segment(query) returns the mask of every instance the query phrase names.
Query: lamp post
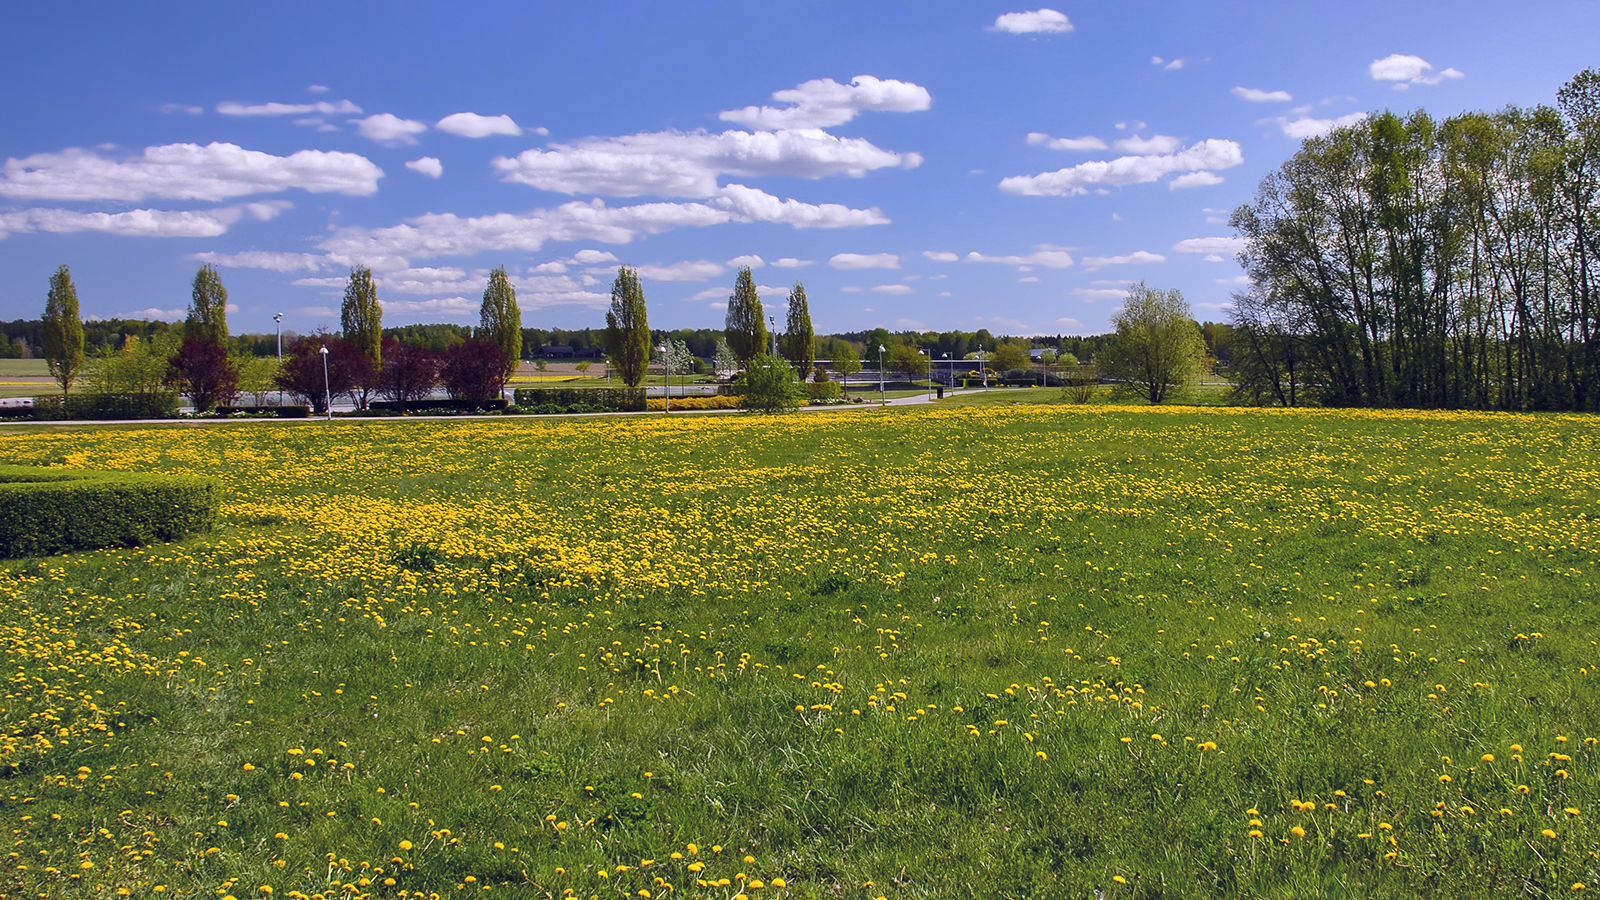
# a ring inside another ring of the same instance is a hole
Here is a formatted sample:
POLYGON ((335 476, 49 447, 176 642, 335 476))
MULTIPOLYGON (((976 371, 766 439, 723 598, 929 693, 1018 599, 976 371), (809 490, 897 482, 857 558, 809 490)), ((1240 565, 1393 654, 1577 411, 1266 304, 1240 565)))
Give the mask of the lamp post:
POLYGON ((661 352, 663 357, 664 379, 664 413, 670 413, 670 370, 671 352, 669 343, 664 343, 656 348, 661 352))
MULTIPOLYGON (((277 360, 281 370, 282 354, 281 325, 283 314, 280 312, 274 315, 277 343, 277 360)), ((283 392, 280 387, 279 394, 279 406, 283 406, 283 392)))
POLYGON ((884 354, 886 350, 885 346, 880 344, 878 348, 880 357, 880 404, 886 404, 886 397, 884 375, 884 354))
POLYGON ((326 417, 330 422, 332 418, 331 401, 331 383, 329 377, 328 359, 329 351, 326 345, 321 345, 320 352, 324 366, 325 384, 325 405, 326 417))
POLYGON ((945 352, 943 357, 947 363, 947 376, 946 383, 953 390, 953 363, 949 352, 945 352))
POLYGON ((923 350, 918 350, 919 356, 924 356, 928 358, 927 366, 928 396, 931 402, 933 398, 933 381, 932 376, 933 360, 931 351, 923 350))
POLYGON ((769 314, 769 333, 771 337, 772 348, 771 353, 772 357, 777 357, 778 353, 777 344, 777 335, 775 321, 775 317, 769 314))
POLYGON ((979 350, 980 372, 982 379, 984 391, 988 389, 987 377, 987 373, 985 365, 985 359, 983 351, 983 346, 980 342, 978 346, 979 350))

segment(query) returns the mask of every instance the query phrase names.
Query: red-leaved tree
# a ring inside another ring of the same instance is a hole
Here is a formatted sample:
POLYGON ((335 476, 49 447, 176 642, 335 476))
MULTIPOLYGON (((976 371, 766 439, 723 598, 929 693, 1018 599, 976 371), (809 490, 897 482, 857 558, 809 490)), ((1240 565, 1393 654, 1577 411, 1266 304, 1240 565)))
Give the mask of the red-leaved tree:
POLYGON ((392 337, 384 339, 382 350, 382 370, 378 382, 378 393, 387 400, 401 404, 402 411, 410 404, 426 400, 432 392, 439 380, 443 357, 423 346, 402 342, 392 337))
POLYGON ((452 398, 474 404, 485 405, 501 397, 504 382, 506 362, 505 357, 498 345, 490 341, 474 339, 453 346, 447 351, 440 372, 441 379, 452 398))
POLYGON ((277 387, 301 401, 310 404, 317 413, 327 412, 327 397, 338 398, 352 395, 360 384, 370 382, 372 375, 372 362, 349 341, 320 332, 300 338, 291 345, 275 380, 277 387), (328 349, 326 378, 321 350, 324 346, 328 349))
POLYGON ((182 394, 189 397, 197 412, 206 412, 221 404, 231 404, 237 396, 238 375, 224 345, 213 341, 192 337, 185 337, 177 353, 168 359, 168 381, 182 394))

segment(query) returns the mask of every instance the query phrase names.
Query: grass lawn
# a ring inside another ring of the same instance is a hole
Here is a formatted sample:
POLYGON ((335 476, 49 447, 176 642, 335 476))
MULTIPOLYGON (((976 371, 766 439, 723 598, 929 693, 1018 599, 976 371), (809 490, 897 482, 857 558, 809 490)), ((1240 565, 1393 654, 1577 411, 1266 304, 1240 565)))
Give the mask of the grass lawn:
POLYGON ((221 529, 180 544, 0 563, 0 637, 7 682, 0 722, 0 808, 14 830, 0 895, 258 897, 466 895, 876 898, 993 897, 1567 896, 1600 880, 1600 607, 1600 420, 1585 417, 1028 405, 1002 409, 948 405, 853 414, 219 425, 199 428, 0 429, 3 458, 39 465, 213 474, 226 488, 221 529))

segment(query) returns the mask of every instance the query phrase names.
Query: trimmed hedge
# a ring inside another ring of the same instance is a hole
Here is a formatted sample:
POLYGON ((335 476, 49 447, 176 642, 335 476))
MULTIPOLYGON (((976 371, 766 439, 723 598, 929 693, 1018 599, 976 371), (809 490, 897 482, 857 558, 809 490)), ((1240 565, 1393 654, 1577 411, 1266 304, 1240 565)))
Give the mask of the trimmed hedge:
POLYGON ((161 476, 135 473, 59 470, 0 465, 0 558, 44 556, 79 550, 135 546, 160 541, 171 541, 193 532, 205 532, 216 524, 220 502, 220 486, 214 479, 188 476, 161 476))
POLYGON ((126 420, 176 418, 178 411, 178 395, 165 391, 145 394, 113 394, 90 392, 70 395, 64 398, 58 395, 50 395, 34 398, 34 417, 43 420, 126 420))
POLYGON ((578 406, 586 407, 585 411, 642 411, 646 409, 646 396, 643 388, 565 388, 531 389, 518 388, 514 392, 514 403, 520 407, 553 407, 563 410, 578 406))

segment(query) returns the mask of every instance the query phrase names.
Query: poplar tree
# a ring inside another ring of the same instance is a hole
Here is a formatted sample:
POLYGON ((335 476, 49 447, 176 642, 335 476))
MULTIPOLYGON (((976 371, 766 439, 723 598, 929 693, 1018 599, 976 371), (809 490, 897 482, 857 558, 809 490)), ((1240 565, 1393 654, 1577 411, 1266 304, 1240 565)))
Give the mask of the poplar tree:
POLYGON ((73 380, 82 373, 85 365, 84 330, 80 315, 78 298, 67 266, 62 264, 51 278, 42 325, 43 352, 49 372, 62 387, 63 397, 69 393, 73 380))
POLYGON ((782 341, 785 356, 802 375, 803 380, 812 370, 816 360, 815 336, 803 283, 797 282, 790 292, 784 334, 782 341))
POLYGON ((606 314, 605 346, 612 363, 627 387, 636 387, 642 383, 647 373, 651 351, 645 298, 635 269, 622 265, 612 285, 610 310, 606 314))
POLYGON ((210 263, 199 267, 192 284, 192 301, 185 320, 185 338, 192 338, 225 347, 228 341, 229 332, 226 320, 227 292, 216 269, 210 263))
POLYGON ((763 309, 750 268, 746 266, 739 269, 734 288, 728 304, 725 323, 727 341, 740 364, 746 364, 754 356, 767 351, 768 332, 763 309))
POLYGON ((503 266, 491 271, 480 309, 480 326, 476 337, 496 343, 506 361, 501 381, 501 390, 514 371, 522 355, 522 332, 520 311, 516 299, 516 293, 503 266))
POLYGON ((358 266, 351 269, 341 307, 341 326, 344 339, 350 343, 367 363, 357 377, 358 405, 363 409, 367 408, 372 390, 376 386, 381 369, 382 327, 382 309, 378 299, 374 278, 369 267, 358 266))

